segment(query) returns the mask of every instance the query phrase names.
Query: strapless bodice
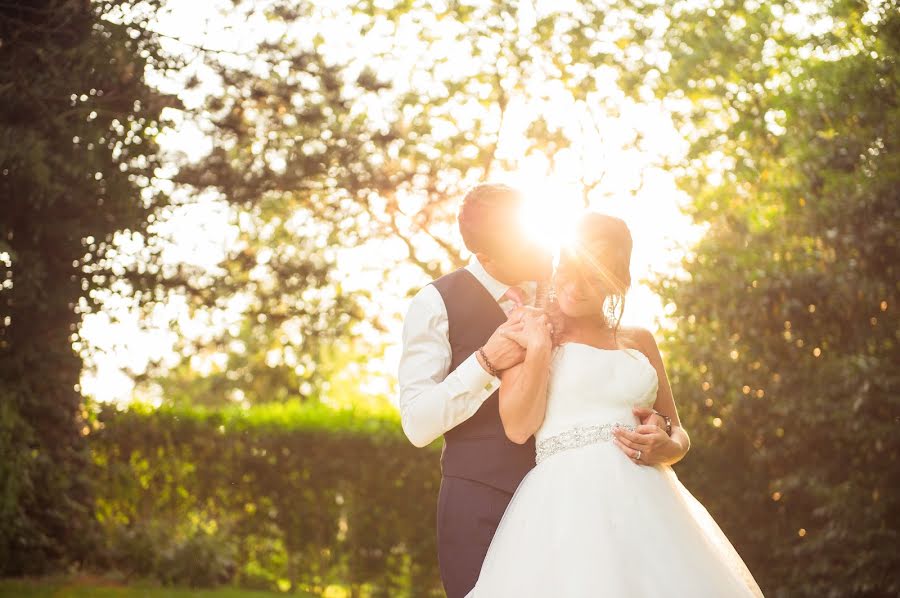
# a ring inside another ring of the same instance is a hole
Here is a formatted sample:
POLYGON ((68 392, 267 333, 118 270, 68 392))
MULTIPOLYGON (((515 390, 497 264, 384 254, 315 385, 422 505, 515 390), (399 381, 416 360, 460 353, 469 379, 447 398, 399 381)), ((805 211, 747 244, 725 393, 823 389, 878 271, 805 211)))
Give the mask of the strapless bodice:
POLYGON ((567 342, 555 347, 551 358, 546 410, 543 422, 534 435, 537 443, 576 427, 595 426, 617 423, 635 425, 641 423, 632 412, 633 406, 652 407, 655 402, 659 382, 657 372, 644 353, 635 348, 615 349, 604 349, 581 343, 567 342))

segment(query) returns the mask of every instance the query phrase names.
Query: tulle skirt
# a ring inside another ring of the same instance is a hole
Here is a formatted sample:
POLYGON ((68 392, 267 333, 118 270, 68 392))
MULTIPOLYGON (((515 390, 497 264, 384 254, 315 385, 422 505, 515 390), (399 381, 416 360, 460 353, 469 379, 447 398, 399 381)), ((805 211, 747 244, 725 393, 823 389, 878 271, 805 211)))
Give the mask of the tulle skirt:
POLYGON ((554 453, 537 464, 520 483, 498 526, 482 566, 477 584, 465 598, 763 598, 762 592, 736 550, 702 504, 684 487, 670 465, 645 466, 634 463, 613 442, 601 442, 554 453))

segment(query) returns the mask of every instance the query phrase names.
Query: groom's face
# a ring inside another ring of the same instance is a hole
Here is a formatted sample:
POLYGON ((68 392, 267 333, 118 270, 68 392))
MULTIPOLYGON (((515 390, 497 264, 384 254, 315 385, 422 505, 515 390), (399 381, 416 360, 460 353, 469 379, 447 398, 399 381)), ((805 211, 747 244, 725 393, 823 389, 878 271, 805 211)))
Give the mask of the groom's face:
POLYGON ((512 210, 503 215, 496 228, 489 251, 477 256, 483 262, 488 261, 493 269, 507 282, 511 284, 523 281, 549 279, 552 274, 553 260, 552 253, 540 244, 528 234, 517 211, 512 210))

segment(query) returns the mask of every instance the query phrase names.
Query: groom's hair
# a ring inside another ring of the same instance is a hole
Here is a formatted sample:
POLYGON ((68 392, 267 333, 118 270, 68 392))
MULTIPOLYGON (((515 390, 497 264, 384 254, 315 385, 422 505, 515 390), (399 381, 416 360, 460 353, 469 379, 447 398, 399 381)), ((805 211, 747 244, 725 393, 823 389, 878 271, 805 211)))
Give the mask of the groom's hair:
POLYGON ((491 248, 491 240, 496 237, 496 231, 522 201, 521 193, 516 189, 505 184, 493 183, 483 183, 471 188, 463 198, 458 217, 459 229, 466 248, 473 253, 478 252, 489 252, 491 248))

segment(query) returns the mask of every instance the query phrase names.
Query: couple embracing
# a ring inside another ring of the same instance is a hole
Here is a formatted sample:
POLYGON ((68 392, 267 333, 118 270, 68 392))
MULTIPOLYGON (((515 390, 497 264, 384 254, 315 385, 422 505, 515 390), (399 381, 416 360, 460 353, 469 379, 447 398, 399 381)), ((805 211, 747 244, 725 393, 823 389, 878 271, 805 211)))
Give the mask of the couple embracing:
POLYGON ((427 284, 412 298, 404 321, 399 372, 399 404, 403 429, 413 445, 424 447, 442 435, 441 480, 436 519, 439 569, 447 598, 582 598, 626 596, 630 598, 760 598, 763 594, 743 561, 709 513, 680 482, 671 466, 686 454, 690 441, 680 422, 661 356, 653 335, 646 329, 618 325, 630 282, 631 234, 622 219, 586 211, 561 249, 555 270, 551 253, 527 235, 518 216, 523 204, 520 192, 505 185, 483 183, 466 194, 459 211, 459 230, 472 257, 467 265, 427 284), (549 300, 535 300, 549 288, 549 300))

